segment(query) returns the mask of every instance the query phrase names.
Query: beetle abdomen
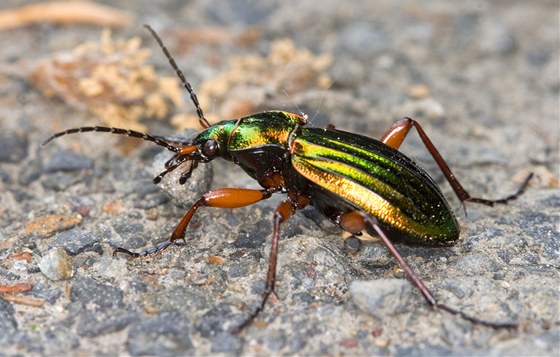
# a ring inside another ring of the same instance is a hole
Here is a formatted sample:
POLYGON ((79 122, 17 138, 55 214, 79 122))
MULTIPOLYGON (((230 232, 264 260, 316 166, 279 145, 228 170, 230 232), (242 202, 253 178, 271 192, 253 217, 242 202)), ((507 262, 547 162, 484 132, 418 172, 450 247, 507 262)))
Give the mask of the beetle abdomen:
POLYGON ((309 180, 342 198, 354 206, 373 216, 384 225, 404 235, 408 243, 423 244, 449 244, 458 239, 459 229, 454 216, 441 192, 429 175, 406 156, 379 141, 363 136, 336 130, 328 130, 316 128, 301 128, 291 144, 292 164, 297 171, 309 180))

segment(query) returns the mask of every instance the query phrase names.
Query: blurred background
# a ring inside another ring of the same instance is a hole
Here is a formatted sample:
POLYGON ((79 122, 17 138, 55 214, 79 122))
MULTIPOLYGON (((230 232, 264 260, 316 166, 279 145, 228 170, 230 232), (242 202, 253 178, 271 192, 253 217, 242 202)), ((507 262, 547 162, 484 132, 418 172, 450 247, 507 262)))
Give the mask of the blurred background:
POLYGON ((0 6, 0 295, 0 343, 8 354, 104 354, 108 355, 263 354, 428 355, 433 354, 558 354, 558 239, 559 112, 559 3, 554 1, 317 1, 64 1, 42 2, 4 0, 0 6), (43 148, 40 144, 55 132, 74 127, 94 125, 115 126, 169 136, 185 136, 200 128, 194 108, 169 63, 143 24, 153 26, 196 91, 207 118, 213 123, 265 110, 283 110, 307 114, 315 126, 330 125, 379 139, 394 122, 406 115, 419 121, 462 183, 474 195, 494 198, 511 194, 529 172, 537 173, 526 195, 510 206, 493 209, 469 205, 467 217, 414 132, 401 148, 430 172, 449 198, 463 226, 463 241, 451 249, 403 248, 403 253, 437 296, 480 318, 520 322, 519 334, 481 328, 428 308, 414 289, 390 293, 396 307, 375 298, 373 286, 365 296, 350 287, 353 281, 403 277, 380 244, 367 245, 356 257, 343 251, 339 231, 310 210, 286 223, 280 257, 278 299, 268 305, 261 319, 266 321, 238 336, 229 333, 258 302, 266 270, 272 214, 278 200, 236 210, 202 210, 193 221, 189 246, 171 250, 144 263, 111 257, 111 248, 122 245, 137 249, 166 239, 191 202, 212 187, 255 186, 229 165, 218 162, 200 171, 185 191, 172 181, 163 184, 164 192, 150 182, 161 169, 160 149, 128 138, 97 134, 65 137, 43 148), (362 298, 379 307, 374 313, 354 304, 362 298))

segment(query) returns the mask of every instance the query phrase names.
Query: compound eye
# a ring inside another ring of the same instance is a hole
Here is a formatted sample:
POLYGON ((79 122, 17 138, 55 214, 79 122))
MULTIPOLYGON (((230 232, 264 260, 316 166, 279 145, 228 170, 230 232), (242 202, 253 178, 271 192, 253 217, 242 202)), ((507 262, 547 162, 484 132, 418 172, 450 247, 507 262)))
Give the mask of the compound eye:
POLYGON ((217 155, 218 153, 218 143, 214 140, 210 139, 204 143, 202 150, 203 155, 209 158, 211 158, 217 155))

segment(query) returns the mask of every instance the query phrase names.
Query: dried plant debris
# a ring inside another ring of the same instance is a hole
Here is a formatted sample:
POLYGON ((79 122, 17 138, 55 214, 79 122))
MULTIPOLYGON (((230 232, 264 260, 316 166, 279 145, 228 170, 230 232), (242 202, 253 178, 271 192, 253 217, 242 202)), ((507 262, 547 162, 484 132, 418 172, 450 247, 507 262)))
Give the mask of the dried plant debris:
MULTIPOLYGON (((199 92, 199 99, 206 113, 213 113, 208 115, 210 121, 241 117, 262 109, 267 99, 281 96, 290 95, 314 88, 325 89, 330 85, 331 79, 324 71, 330 66, 332 59, 330 54, 315 55, 305 48, 297 48, 291 40, 281 39, 273 42, 268 56, 264 57, 255 54, 231 59, 229 68, 213 78, 205 81, 201 84, 199 92)), ((192 127, 197 120, 194 115, 178 115, 172 119, 173 125, 179 128, 192 127)))
MULTIPOLYGON (((146 132, 146 126, 139 122, 142 118, 163 118, 181 108, 182 113, 174 116, 170 122, 179 130, 199 127, 197 115, 185 113, 184 93, 176 77, 160 77, 145 61, 152 51, 142 48, 139 37, 128 40, 112 39, 110 30, 104 30, 100 43, 86 43, 79 46, 71 53, 60 54, 41 62, 31 74, 31 81, 46 96, 60 98, 70 105, 88 111, 100 119, 104 125, 127 128, 146 132)), ((265 57, 254 54, 231 59, 228 68, 217 76, 202 83, 199 92, 199 99, 211 121, 235 118, 250 114, 263 108, 267 99, 282 97, 314 88, 325 89, 330 85, 331 79, 324 71, 331 65, 331 56, 327 54, 315 55, 305 48, 296 48, 291 40, 283 39, 272 42, 270 54, 265 57)))
POLYGON ((108 6, 85 1, 54 1, 50 2, 43 2, 23 6, 16 8, 0 11, 0 30, 21 27, 41 23, 70 24, 86 24, 102 26, 121 27, 125 27, 133 24, 133 16, 127 12, 108 6))
POLYGON ((146 127, 138 121, 142 118, 163 118, 176 108, 184 106, 183 93, 176 77, 162 77, 156 74, 153 67, 145 64, 145 60, 151 55, 151 50, 141 47, 141 40, 137 37, 128 40, 112 39, 110 30, 104 30, 99 43, 85 43, 75 48, 72 53, 60 54, 41 62, 33 71, 30 78, 32 83, 45 95, 58 97, 74 107, 87 110, 100 119, 104 125, 126 128, 145 132, 146 127))

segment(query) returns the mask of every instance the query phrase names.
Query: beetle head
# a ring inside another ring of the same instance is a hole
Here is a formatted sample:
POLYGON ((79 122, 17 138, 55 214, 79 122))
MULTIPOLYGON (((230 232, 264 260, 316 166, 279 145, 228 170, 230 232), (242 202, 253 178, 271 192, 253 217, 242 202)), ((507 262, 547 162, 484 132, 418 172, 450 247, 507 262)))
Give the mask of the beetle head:
POLYGON ((220 141, 218 136, 215 136, 215 127, 210 127, 196 135, 193 139, 177 147, 175 155, 165 163, 165 170, 155 177, 153 181, 155 184, 159 183, 164 176, 173 171, 186 162, 190 162, 190 164, 186 170, 181 174, 179 181, 180 184, 184 184, 191 176, 194 170, 200 162, 206 163, 218 156, 220 156, 220 148, 225 146, 220 141))

